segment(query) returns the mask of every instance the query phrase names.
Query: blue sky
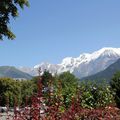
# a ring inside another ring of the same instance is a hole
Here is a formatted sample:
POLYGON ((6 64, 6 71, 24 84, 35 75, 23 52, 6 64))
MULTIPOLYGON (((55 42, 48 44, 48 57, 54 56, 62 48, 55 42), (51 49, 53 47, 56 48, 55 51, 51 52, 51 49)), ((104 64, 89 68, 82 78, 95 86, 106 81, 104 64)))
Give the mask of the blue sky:
POLYGON ((6 39, 2 42, 0 42, 0 53, 1 57, 0 61, 0 65, 23 66, 29 66, 31 67, 44 61, 45 62, 56 63, 60 63, 63 58, 69 56, 77 57, 84 52, 88 52, 90 53, 103 47, 120 47, 120 0, 34 0, 30 0, 30 8, 23 9, 25 11, 20 10, 20 17, 14 20, 11 20, 11 28, 16 35, 16 40, 12 41, 6 39))

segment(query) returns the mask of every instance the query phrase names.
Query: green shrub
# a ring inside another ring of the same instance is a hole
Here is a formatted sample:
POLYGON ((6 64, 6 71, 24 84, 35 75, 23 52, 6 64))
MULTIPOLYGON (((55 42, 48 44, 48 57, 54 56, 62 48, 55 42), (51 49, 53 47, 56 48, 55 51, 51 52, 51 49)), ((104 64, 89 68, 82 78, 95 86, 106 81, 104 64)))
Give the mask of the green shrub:
POLYGON ((113 77, 110 83, 111 87, 115 94, 114 95, 116 104, 119 109, 120 107, 120 72, 117 72, 113 77))
POLYGON ((81 103, 82 107, 87 108, 91 108, 104 107, 112 103, 113 101, 113 95, 110 89, 110 86, 106 84, 101 84, 93 83, 87 82, 89 83, 85 83, 80 85, 81 87, 82 94, 81 95, 81 103))

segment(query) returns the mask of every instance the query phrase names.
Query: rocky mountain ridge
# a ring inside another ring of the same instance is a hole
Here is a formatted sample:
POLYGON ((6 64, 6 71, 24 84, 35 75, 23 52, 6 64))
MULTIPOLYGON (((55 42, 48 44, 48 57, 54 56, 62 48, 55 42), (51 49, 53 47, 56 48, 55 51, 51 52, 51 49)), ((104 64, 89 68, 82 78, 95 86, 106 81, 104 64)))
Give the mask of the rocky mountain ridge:
POLYGON ((39 73, 37 71, 40 66, 42 72, 44 72, 44 70, 48 70, 50 73, 55 74, 59 74, 66 71, 70 71, 72 73, 76 76, 80 78, 81 78, 98 73, 99 72, 106 69, 108 66, 117 61, 120 57, 120 48, 119 48, 106 47, 92 53, 84 53, 80 55, 81 56, 75 58, 71 57, 68 57, 64 58, 60 64, 56 64, 44 63, 38 64, 36 65, 32 68, 23 67, 19 68, 21 71, 26 72, 34 76, 35 76, 39 73))

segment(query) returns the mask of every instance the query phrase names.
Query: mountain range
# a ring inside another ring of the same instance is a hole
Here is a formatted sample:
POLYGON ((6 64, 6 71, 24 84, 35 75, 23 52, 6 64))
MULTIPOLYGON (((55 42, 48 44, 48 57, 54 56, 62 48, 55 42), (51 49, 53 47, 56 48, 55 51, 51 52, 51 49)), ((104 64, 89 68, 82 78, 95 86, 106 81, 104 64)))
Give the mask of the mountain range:
POLYGON ((115 73, 119 71, 120 71, 120 59, 119 59, 114 63, 112 64, 104 70, 97 73, 93 75, 85 77, 86 78, 82 78, 82 80, 97 80, 98 81, 105 80, 109 82, 112 78, 115 73))
POLYGON ((92 53, 84 53, 80 55, 81 56, 75 58, 73 57, 68 57, 64 58, 60 64, 52 64, 44 62, 36 65, 32 68, 28 67, 19 67, 17 68, 9 66, 1 66, 0 69, 0 77, 5 77, 20 78, 31 79, 33 75, 34 76, 37 76, 38 74, 38 69, 41 68, 41 69, 42 74, 45 70, 47 70, 54 75, 55 74, 59 74, 63 72, 69 71, 77 77, 81 79, 84 78, 88 79, 88 77, 92 79, 93 78, 100 78, 98 77, 105 78, 106 76, 108 77, 107 80, 111 76, 113 72, 110 71, 116 71, 117 68, 119 71, 119 66, 120 52, 120 48, 116 48, 106 47, 92 53))
POLYGON ((40 67, 42 72, 44 72, 44 70, 48 70, 50 73, 55 74, 59 74, 66 71, 70 71, 70 73, 73 73, 76 77, 81 78, 88 76, 93 75, 99 72, 104 70, 112 64, 116 62, 120 57, 120 48, 118 48, 106 47, 92 53, 84 53, 80 55, 81 56, 75 58, 71 57, 68 57, 64 58, 60 64, 56 64, 44 63, 44 62, 40 64, 36 65, 32 68, 24 67, 19 67, 18 69, 29 74, 33 76, 36 76, 38 73, 38 68, 40 67))

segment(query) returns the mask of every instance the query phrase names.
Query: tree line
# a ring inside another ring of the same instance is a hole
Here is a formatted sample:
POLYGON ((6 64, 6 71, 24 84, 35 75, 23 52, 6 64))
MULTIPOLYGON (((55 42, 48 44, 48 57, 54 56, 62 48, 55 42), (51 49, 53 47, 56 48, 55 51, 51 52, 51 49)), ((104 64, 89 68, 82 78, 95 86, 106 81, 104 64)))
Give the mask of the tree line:
POLYGON ((20 106, 24 106, 26 103, 26 99, 29 105, 31 101, 31 97, 38 92, 39 84, 39 82, 42 78, 42 86, 40 86, 42 90, 43 97, 46 98, 46 104, 48 104, 47 98, 51 97, 49 96, 51 91, 53 99, 54 98, 56 98, 56 96, 61 96, 60 98, 62 103, 64 104, 64 107, 60 109, 63 109, 68 108, 71 104, 73 99, 78 99, 78 95, 81 102, 80 103, 81 107, 86 108, 92 108, 105 107, 105 106, 113 104, 118 106, 119 108, 120 106, 120 72, 116 73, 113 77, 110 83, 104 83, 86 82, 81 81, 72 74, 69 72, 65 72, 59 75, 52 76, 48 71, 45 71, 43 75, 41 77, 37 76, 30 80, 20 80, 22 81, 12 79, 10 78, 0 78, 0 106, 6 106, 9 102, 9 106, 13 107, 15 102, 20 106))

